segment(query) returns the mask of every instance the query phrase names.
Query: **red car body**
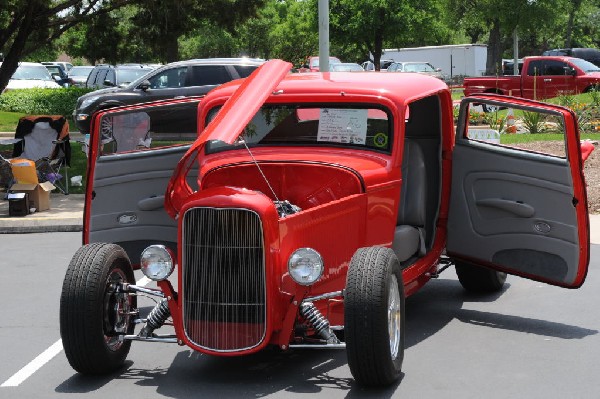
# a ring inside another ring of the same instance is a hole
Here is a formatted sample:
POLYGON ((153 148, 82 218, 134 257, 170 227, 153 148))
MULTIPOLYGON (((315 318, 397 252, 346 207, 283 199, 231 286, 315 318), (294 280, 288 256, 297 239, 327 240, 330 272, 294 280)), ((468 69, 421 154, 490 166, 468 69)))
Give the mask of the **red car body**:
POLYGON ((209 355, 236 356, 257 352, 269 346, 348 348, 350 369, 361 384, 386 385, 399 378, 404 346, 404 298, 414 293, 454 260, 478 288, 481 273, 499 283, 486 289, 501 290, 503 271, 565 287, 579 287, 585 279, 589 257, 589 232, 581 156, 574 115, 565 108, 518 99, 484 96, 465 100, 456 138, 450 90, 440 79, 418 75, 331 73, 289 74, 290 64, 272 59, 244 81, 230 82, 210 92, 198 105, 199 136, 189 147, 163 147, 118 153, 102 153, 101 129, 121 117, 143 113, 151 119, 186 100, 135 106, 101 112, 94 116, 84 222, 84 246, 75 256, 66 277, 61 304, 61 330, 68 360, 82 373, 108 372, 121 365, 129 349, 117 343, 136 340, 175 342, 209 355), (552 114, 564 121, 568 162, 541 160, 539 155, 469 140, 466 120, 468 105, 481 102, 502 103, 552 114), (77 344, 86 322, 70 316, 81 300, 73 275, 100 275, 99 293, 93 293, 105 321, 101 342, 112 342, 107 360, 98 357, 103 345, 94 352, 77 344), (155 243, 171 249, 176 275, 157 278, 158 289, 144 289, 135 285, 128 264, 149 268, 153 261, 139 255, 141 248, 155 243), (147 318, 143 332, 135 335, 128 314, 137 314, 133 295, 141 292, 163 298, 147 318), (167 337, 153 334, 170 315, 175 333, 167 337), (297 275, 294 255, 298 253, 306 274, 297 275), (93 367, 81 359, 94 359, 93 367), (540 271, 538 262, 550 265, 540 271), (345 341, 337 335, 344 329, 345 341))
POLYGON ((466 96, 484 93, 493 93, 516 96, 531 99, 543 99, 555 97, 561 94, 577 94, 586 92, 600 86, 600 68, 589 62, 578 58, 553 56, 537 56, 533 57, 524 57, 523 66, 519 76, 477 77, 464 79, 464 92, 466 96))

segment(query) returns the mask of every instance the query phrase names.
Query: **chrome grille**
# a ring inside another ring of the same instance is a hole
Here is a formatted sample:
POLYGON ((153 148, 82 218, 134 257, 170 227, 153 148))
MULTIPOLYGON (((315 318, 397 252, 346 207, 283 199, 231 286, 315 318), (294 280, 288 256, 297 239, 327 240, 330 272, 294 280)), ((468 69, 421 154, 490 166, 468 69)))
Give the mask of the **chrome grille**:
POLYGON ((183 219, 182 276, 183 321, 186 334, 190 341, 203 348, 220 351, 233 351, 251 348, 258 345, 264 339, 266 324, 266 299, 264 257, 262 227, 259 216, 255 212, 242 209, 193 208, 186 212, 183 219))

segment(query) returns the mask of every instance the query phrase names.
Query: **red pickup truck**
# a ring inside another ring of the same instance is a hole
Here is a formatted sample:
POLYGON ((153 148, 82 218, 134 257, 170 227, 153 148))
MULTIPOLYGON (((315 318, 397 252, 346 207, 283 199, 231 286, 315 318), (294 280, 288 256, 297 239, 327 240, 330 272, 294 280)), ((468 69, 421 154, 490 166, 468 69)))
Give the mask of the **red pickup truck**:
POLYGON ((541 99, 555 97, 562 93, 583 93, 600 86, 600 68, 589 62, 578 58, 554 56, 525 57, 520 76, 482 77, 464 79, 464 96, 483 93, 493 93, 509 95, 533 99, 541 99))

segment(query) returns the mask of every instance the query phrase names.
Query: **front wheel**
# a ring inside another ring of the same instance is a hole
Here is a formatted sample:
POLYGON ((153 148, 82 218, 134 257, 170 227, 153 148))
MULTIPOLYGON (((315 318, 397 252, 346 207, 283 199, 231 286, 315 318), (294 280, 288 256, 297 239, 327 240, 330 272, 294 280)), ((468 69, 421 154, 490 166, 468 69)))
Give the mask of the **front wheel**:
POLYGON ((501 291, 505 283, 507 277, 506 273, 473 265, 465 262, 455 261, 455 268, 459 281, 465 290, 476 293, 491 293, 501 291))
POLYGON ((74 255, 68 267, 63 284, 60 305, 60 332, 66 356, 73 369, 83 374, 105 374, 116 370, 122 366, 129 351, 131 342, 122 340, 121 335, 132 334, 134 327, 131 316, 136 309, 136 297, 122 291, 122 283, 135 283, 132 267, 125 251, 119 245, 103 243, 95 243, 83 246, 74 255))
POLYGON ((350 263, 347 278, 345 296, 345 334, 348 362, 352 375, 357 383, 370 386, 383 386, 391 384, 400 377, 404 353, 405 328, 404 317, 405 300, 402 275, 398 259, 391 249, 382 247, 360 248, 354 255, 350 263))

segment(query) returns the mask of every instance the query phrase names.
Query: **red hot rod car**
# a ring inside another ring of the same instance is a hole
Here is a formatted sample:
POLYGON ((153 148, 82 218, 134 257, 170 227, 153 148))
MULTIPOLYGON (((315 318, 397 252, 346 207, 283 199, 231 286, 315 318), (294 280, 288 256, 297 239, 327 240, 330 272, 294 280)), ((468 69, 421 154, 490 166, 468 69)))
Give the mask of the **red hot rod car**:
POLYGON ((456 129, 450 90, 441 80, 419 74, 381 74, 323 73, 289 74, 291 64, 272 59, 243 81, 235 81, 211 91, 198 104, 198 137, 180 146, 176 140, 152 135, 162 116, 197 104, 191 100, 176 100, 111 109, 93 116, 82 245, 68 267, 61 296, 60 319, 61 334, 67 358, 76 371, 87 374, 109 373, 123 365, 132 341, 172 342, 214 356, 239 356, 270 348, 345 348, 355 381, 365 385, 385 385, 399 379, 404 351, 404 300, 452 264, 466 290, 484 292, 501 291, 508 273, 564 287, 579 287, 585 280, 589 258, 589 227, 579 138, 574 114, 568 109, 522 99, 490 95, 463 99, 456 129), (514 108, 514 116, 536 113, 549 127, 564 134, 564 154, 535 153, 500 144, 501 129, 491 123, 484 130, 470 123, 469 110, 482 104, 514 108), (155 297, 158 304, 144 317, 136 304, 140 295, 155 297), (133 268, 139 268, 156 286, 144 286, 134 280, 133 268))

